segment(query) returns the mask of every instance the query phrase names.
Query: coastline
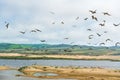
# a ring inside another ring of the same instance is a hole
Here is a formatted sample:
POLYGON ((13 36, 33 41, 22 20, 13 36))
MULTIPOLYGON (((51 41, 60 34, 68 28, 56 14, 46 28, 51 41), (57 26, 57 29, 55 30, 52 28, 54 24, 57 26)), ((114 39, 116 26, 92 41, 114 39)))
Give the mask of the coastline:
POLYGON ((0 59, 57 59, 72 60, 103 60, 116 61, 120 61, 120 56, 107 55, 95 56, 81 55, 39 55, 27 54, 13 53, 0 53, 0 59))

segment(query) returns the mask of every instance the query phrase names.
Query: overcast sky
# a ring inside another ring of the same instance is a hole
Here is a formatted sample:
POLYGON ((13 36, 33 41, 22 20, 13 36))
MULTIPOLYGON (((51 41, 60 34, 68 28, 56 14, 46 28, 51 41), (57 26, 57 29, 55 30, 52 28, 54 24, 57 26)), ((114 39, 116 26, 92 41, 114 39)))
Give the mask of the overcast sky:
POLYGON ((88 45, 88 43, 90 43, 89 45, 99 45, 99 43, 105 42, 106 39, 109 38, 113 41, 111 42, 107 42, 106 45, 113 45, 117 42, 120 42, 120 26, 115 27, 114 25, 113 27, 113 23, 118 24, 120 23, 120 0, 0 0, 0 43, 33 43, 31 44, 37 43, 41 43, 40 40, 44 40, 48 41, 45 43, 54 44, 60 44, 64 43, 69 44, 69 43, 74 42, 73 44, 84 45, 88 45), (98 18, 98 22, 94 20, 90 19, 92 14, 88 11, 90 10, 97 10, 97 13, 94 15, 98 18), (31 30, 36 29, 36 28, 41 30, 43 32, 31 33, 30 32, 31 30), (99 23, 102 23, 103 20, 106 20, 106 25, 103 27, 99 26, 99 23), (112 15, 110 16, 105 16, 101 13, 108 12, 112 15), (5 26, 5 21, 10 23, 8 30, 5 26), (91 33, 93 36, 94 34, 93 39, 89 40, 88 37, 91 33), (96 33, 102 34, 101 38, 97 36, 96 33), (26 33, 22 34, 18 31, 26 31, 26 33), (92 29, 92 31, 87 31, 88 28, 92 29), (88 17, 88 20, 85 21, 84 18, 85 18, 88 17), (63 40, 67 37, 70 38, 67 40, 63 40), (56 14, 51 14, 50 12, 54 12, 56 14), (60 24, 63 20, 64 24, 60 24), (104 33, 104 31, 106 31, 109 33, 104 33), (79 17, 78 21, 76 18, 79 17), (51 24, 54 22, 56 24, 51 24))

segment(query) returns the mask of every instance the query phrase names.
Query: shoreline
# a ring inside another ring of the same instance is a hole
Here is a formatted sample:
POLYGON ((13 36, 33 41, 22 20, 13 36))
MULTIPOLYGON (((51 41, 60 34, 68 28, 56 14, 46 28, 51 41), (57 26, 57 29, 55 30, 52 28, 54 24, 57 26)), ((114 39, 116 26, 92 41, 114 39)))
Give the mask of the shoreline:
POLYGON ((35 78, 48 79, 57 79, 64 78, 68 79, 69 77, 69 79, 84 80, 120 80, 120 70, 115 70, 109 69, 99 68, 101 67, 97 68, 89 68, 73 67, 65 67, 49 66, 33 65, 32 66, 28 66, 22 67, 18 70, 24 73, 25 74, 20 76, 23 76, 35 78), (54 76, 50 76, 44 75, 46 76, 39 76, 41 75, 37 76, 34 76, 35 73, 48 73, 46 72, 57 74, 59 75, 54 76))
POLYGON ((107 55, 95 56, 81 55, 39 55, 27 54, 13 53, 0 53, 0 59, 16 59, 20 60, 18 59, 22 60, 23 59, 24 60, 29 59, 30 60, 35 59, 33 60, 38 59, 49 59, 47 60, 51 59, 55 59, 56 61, 56 59, 71 60, 101 60, 116 61, 120 61, 120 56, 115 56, 107 55))

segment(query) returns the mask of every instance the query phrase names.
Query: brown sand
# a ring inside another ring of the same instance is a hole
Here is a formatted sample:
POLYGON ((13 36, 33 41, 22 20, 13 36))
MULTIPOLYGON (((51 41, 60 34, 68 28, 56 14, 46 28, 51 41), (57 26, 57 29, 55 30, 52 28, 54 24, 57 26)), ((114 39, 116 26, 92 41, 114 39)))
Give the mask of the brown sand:
POLYGON ((33 76, 34 73, 39 72, 50 72, 58 74, 58 76, 37 76, 37 79, 38 78, 45 79, 43 78, 53 79, 68 78, 80 80, 120 80, 120 70, 114 70, 99 68, 88 68, 72 67, 55 67, 45 66, 35 65, 31 65, 33 66, 29 66, 21 70, 25 75, 23 76, 36 77, 36 76, 33 76))
POLYGON ((25 58, 32 58, 30 59, 35 58, 45 58, 58 59, 77 59, 90 60, 113 60, 114 61, 115 60, 120 61, 120 56, 104 55, 100 56, 92 56, 78 55, 38 55, 26 54, 12 53, 0 53, 0 57, 12 57, 10 58, 15 57, 16 57, 16 58, 20 56, 23 56, 25 58))

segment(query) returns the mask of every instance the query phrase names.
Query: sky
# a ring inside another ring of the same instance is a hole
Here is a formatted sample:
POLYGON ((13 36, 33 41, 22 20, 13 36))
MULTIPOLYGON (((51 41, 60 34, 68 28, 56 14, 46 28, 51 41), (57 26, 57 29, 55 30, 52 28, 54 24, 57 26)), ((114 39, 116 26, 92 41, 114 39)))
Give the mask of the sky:
POLYGON ((71 44, 69 43, 80 45, 90 45, 95 46, 93 45, 98 45, 101 43, 105 43, 105 46, 113 46, 116 42, 120 42, 120 26, 115 27, 114 25, 113 27, 113 23, 118 24, 120 23, 120 12, 119 14, 120 6, 120 0, 0 0, 0 43, 9 43, 28 44, 41 44, 40 40, 46 40, 46 42, 44 43, 51 44, 71 44), (95 15, 98 19, 98 21, 92 20, 91 18, 92 14, 88 11, 91 10, 97 10, 95 15), (43 32, 31 33, 30 31, 37 28, 41 30, 43 32), (105 26, 102 27, 98 24, 103 23, 103 20, 107 20, 105 26), (107 12, 111 14, 111 16, 107 16, 103 15, 103 12, 107 12), (5 22, 9 23, 9 27, 8 30, 5 26, 6 24, 5 22), (90 35, 94 35, 92 39, 87 38, 90 35), (95 34, 98 33, 102 35, 103 36, 99 37, 95 34), (20 31, 25 31, 26 33, 25 34, 21 34, 20 31), (104 40, 108 39, 108 38, 112 40, 107 42, 104 40), (84 18, 89 18, 85 22, 84 18), (92 29, 92 31, 87 31, 87 29, 92 29), (61 22, 65 22, 62 25, 61 22), (108 31, 105 34, 104 31, 108 31), (64 38, 70 38, 66 40, 64 38), (76 18, 79 17, 77 21, 76 18), (56 24, 51 24, 54 22, 56 24), (53 12, 54 14, 50 13, 53 12))

